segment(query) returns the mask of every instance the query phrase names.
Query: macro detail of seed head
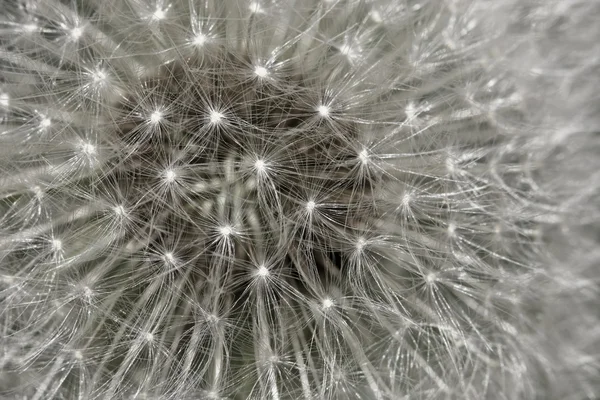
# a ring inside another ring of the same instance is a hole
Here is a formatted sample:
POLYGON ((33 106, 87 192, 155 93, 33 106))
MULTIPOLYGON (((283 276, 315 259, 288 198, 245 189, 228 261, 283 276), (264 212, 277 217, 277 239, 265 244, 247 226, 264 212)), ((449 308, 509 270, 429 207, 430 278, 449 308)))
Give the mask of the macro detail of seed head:
POLYGON ((591 399, 600 397, 600 287, 598 282, 600 203, 600 106, 594 89, 600 82, 600 47, 595 41, 600 6, 586 0, 519 1, 449 0, 0 0, 0 397, 11 399, 205 399, 234 400, 591 399))

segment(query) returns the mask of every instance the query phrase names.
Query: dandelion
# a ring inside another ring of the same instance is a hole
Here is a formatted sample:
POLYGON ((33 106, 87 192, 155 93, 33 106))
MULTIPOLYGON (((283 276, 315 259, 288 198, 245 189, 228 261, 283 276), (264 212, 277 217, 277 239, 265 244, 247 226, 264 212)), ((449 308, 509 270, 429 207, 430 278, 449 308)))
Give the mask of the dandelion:
POLYGON ((259 66, 257 66, 254 71, 254 72, 258 77, 263 78, 267 76, 268 75, 268 71, 265 67, 259 66))
POLYGON ((585 0, 526 1, 444 0, 224 0, 44 0, 2 2, 0 19, 0 397, 10 399, 220 399, 327 400, 466 399, 592 399, 600 396, 598 250, 600 177, 597 93, 599 83, 598 4, 585 0))

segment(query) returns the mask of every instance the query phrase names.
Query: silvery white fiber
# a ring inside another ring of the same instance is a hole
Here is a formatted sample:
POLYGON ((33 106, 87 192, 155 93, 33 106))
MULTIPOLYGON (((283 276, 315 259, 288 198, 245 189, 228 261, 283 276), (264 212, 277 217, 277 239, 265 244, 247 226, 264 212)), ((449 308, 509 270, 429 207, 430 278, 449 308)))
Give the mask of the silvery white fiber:
POLYGON ((600 3, 586 0, 2 0, 0 6, 0 397, 4 399, 174 399, 373 400, 461 399, 580 400, 600 397, 600 135, 600 3))

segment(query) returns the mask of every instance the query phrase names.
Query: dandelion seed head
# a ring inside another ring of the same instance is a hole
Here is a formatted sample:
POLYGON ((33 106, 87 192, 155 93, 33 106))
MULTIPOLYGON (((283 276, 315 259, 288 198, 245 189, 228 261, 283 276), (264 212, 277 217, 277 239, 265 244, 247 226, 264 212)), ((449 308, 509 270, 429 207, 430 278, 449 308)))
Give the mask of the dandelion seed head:
POLYGON ((0 65, 0 269, 3 340, 0 349, 9 379, 1 379, 0 397, 44 398, 261 399, 363 398, 368 399, 436 398, 462 393, 471 399, 580 398, 596 392, 593 357, 578 359, 576 354, 593 354, 600 341, 595 284, 597 206, 590 205, 600 186, 594 87, 598 86, 597 28, 593 3, 585 0, 469 2, 421 0, 317 1, 82 1, 8 2, 2 16, 2 61, 0 65), (540 275, 545 284, 528 285, 540 275))

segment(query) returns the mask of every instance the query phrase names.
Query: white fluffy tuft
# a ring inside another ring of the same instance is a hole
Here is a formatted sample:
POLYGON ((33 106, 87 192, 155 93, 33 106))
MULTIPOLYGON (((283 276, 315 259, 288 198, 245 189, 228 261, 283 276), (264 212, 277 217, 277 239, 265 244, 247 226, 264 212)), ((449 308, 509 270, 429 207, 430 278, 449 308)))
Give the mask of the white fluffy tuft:
POLYGON ((599 243, 600 221, 600 109, 597 91, 600 86, 600 5, 590 0, 38 0, 0 1, 0 397, 9 399, 312 400, 484 399, 511 400, 592 400, 600 397, 599 243))

